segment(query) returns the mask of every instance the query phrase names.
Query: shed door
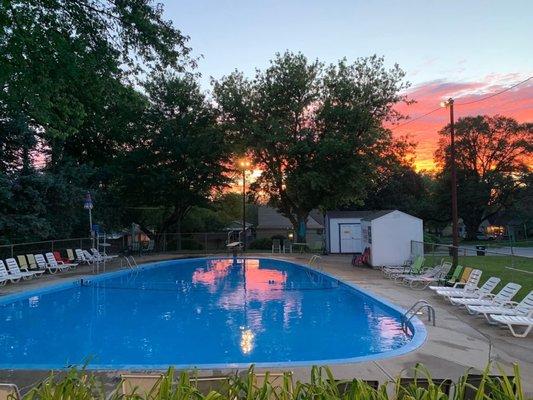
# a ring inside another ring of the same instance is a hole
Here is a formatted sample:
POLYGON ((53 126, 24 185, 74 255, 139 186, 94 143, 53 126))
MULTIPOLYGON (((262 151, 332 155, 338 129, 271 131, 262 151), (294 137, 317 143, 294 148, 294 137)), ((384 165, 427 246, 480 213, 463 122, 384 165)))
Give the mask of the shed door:
POLYGON ((343 223, 339 225, 340 234, 339 232, 340 244, 340 253, 357 253, 362 251, 361 228, 361 224, 357 223, 343 223))

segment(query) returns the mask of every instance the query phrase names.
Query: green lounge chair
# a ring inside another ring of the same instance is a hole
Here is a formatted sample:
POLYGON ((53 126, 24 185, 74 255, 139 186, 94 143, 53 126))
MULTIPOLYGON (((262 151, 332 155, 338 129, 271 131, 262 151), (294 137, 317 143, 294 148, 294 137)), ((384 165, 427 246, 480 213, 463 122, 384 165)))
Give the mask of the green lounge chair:
POLYGON ((444 286, 452 286, 456 283, 459 282, 463 268, 461 265, 457 265, 457 267, 453 270, 452 274, 448 279, 448 276, 444 277, 444 279, 440 280, 438 283, 444 286))
POLYGON ((36 270, 40 269, 35 258, 34 254, 26 254, 26 257, 28 261, 28 269, 31 270, 36 270))
POLYGON ((392 273, 387 276, 391 279, 397 280, 396 279, 397 277, 402 276, 413 275, 417 275, 423 272, 424 270, 423 266, 425 259, 423 256, 418 256, 413 262, 413 263, 408 271, 399 271, 395 273, 392 273))

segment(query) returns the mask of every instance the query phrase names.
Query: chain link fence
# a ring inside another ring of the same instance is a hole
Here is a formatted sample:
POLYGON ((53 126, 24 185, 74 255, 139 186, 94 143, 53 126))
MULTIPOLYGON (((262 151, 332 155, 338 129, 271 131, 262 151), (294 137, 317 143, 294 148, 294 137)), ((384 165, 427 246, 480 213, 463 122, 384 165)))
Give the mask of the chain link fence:
MULTIPOLYGON (((208 254, 227 253, 228 231, 220 232, 184 233, 167 233, 155 234, 150 237, 143 234, 136 236, 133 240, 131 235, 124 235, 119 237, 103 236, 93 239, 89 237, 18 243, 6 245, 0 245, 0 260, 24 254, 42 254, 48 252, 58 251, 65 255, 67 249, 89 249, 93 247, 99 247, 100 252, 104 252, 108 254, 125 254, 138 255, 157 252, 158 253, 208 254)), ((248 245, 253 242, 250 238, 248 245)))
MULTIPOLYGON (((507 283, 514 282, 523 286, 516 298, 518 301, 533 289, 533 242, 530 247, 522 243, 518 247, 510 246, 496 245, 482 244, 462 245, 458 247, 458 263, 463 267, 468 267, 483 270, 481 284, 491 276, 497 276, 502 280, 497 290, 507 283)), ((452 250, 453 246, 447 244, 411 241, 411 253, 413 256, 424 255, 425 261, 424 265, 429 267, 440 263, 442 259, 452 261, 452 250)))
POLYGON ((16 255, 33 254, 45 254, 43 253, 58 251, 62 253, 68 249, 80 248, 85 249, 92 247, 92 238, 72 238, 70 239, 64 239, 30 242, 18 243, 6 245, 0 245, 0 259, 4 259, 18 256, 16 255))

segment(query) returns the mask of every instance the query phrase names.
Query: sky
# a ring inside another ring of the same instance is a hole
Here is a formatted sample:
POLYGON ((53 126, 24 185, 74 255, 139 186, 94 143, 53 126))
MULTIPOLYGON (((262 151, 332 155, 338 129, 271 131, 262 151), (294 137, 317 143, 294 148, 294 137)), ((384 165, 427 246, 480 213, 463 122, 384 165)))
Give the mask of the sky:
MULTIPOLYGON (((502 1, 498 0, 401 1, 321 0, 165 0, 165 18, 173 21, 176 27, 189 37, 194 56, 200 57, 198 70, 202 75, 202 85, 209 90, 210 77, 219 78, 237 69, 252 77, 256 68, 264 69, 275 53, 287 50, 303 52, 308 58, 332 63, 344 57, 350 60, 375 54, 382 55, 390 66, 397 62, 406 72, 406 80, 413 84, 407 93, 417 103, 401 110, 413 118, 437 107, 443 98, 456 97, 456 115, 461 116, 483 113, 508 115, 522 121, 533 121, 533 79, 522 85, 499 96, 468 106, 458 106, 462 102, 472 101, 502 90, 533 75, 533 0, 502 1)), ((416 165, 418 169, 431 169, 434 165, 432 160, 437 141, 437 132, 447 121, 447 111, 443 110, 394 130, 396 135, 409 134, 417 144, 416 165)))

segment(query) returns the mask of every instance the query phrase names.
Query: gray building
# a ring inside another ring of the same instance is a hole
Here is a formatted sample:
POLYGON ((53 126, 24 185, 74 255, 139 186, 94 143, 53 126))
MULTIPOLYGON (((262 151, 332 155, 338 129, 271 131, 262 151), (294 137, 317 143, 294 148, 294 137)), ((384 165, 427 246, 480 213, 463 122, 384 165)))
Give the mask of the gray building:
MULTIPOLYGON (((256 235, 258 239, 263 238, 282 237, 286 239, 292 238, 295 240, 296 233, 292 224, 289 219, 280 214, 276 209, 266 206, 260 206, 258 209, 258 225, 256 229, 256 235)), ((306 242, 310 248, 319 249, 323 247, 324 219, 322 213, 318 210, 311 210, 306 226, 307 227, 306 242)))

